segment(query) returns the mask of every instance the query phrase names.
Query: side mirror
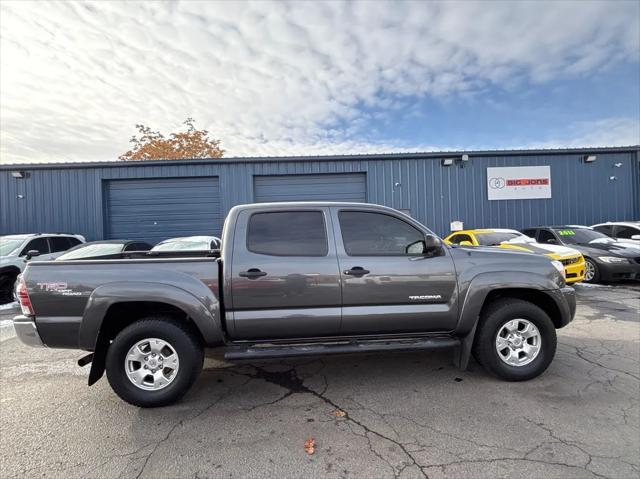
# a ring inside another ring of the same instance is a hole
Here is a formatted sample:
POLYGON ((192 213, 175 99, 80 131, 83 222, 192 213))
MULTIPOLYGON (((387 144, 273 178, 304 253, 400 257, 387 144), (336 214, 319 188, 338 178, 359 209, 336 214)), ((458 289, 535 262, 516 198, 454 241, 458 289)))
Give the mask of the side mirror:
POLYGON ((430 256, 438 256, 442 254, 443 248, 441 240, 437 237, 429 234, 425 236, 424 245, 424 254, 430 256))
POLYGON ((640 240, 640 234, 638 235, 632 235, 631 238, 633 240, 640 240))
POLYGON ((464 240, 459 243, 460 246, 473 246, 472 242, 468 241, 469 240, 464 240))
POLYGON ((36 257, 40 255, 40 252, 37 250, 30 250, 27 252, 26 259, 26 260, 30 260, 32 257, 36 257))

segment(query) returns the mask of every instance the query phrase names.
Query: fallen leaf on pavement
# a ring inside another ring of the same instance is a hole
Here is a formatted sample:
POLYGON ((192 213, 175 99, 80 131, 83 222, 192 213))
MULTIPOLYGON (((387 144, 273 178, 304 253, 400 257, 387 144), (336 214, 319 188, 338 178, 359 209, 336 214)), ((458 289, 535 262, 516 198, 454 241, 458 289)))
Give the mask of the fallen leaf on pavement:
POLYGON ((304 446, 305 451, 310 455, 314 454, 315 450, 315 441, 314 439, 310 437, 305 441, 304 446))
POLYGON ((342 418, 346 416, 346 412, 342 410, 338 409, 334 411, 331 414, 338 418, 342 418))

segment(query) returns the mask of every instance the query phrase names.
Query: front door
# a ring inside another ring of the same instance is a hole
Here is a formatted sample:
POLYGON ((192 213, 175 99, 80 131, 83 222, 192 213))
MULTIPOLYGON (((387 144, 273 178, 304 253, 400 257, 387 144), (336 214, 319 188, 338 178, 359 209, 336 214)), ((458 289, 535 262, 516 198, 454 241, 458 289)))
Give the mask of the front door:
POLYGON ((228 316, 231 325, 229 333, 235 339, 264 339, 299 338, 334 335, 339 332, 341 308, 341 288, 335 247, 327 208, 311 208, 304 210, 298 209, 288 211, 244 211, 238 216, 234 238, 232 262, 225 268, 231 268, 231 283, 232 299, 228 316))
POLYGON ((400 215, 363 210, 342 209, 332 208, 333 223, 341 228, 335 234, 342 282, 343 304, 341 334, 368 334, 447 331, 454 329, 458 317, 457 302, 457 285, 454 265, 446 246, 440 256, 430 256, 423 253, 421 247, 417 252, 415 246, 425 240, 425 232, 400 215))

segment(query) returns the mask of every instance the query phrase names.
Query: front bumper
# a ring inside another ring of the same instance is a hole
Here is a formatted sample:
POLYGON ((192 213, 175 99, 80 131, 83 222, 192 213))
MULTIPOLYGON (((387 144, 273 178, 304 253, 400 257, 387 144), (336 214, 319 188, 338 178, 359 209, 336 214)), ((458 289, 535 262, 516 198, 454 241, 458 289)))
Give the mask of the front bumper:
POLYGON ((624 263, 620 264, 616 263, 608 263, 597 261, 597 266, 599 270, 601 281, 608 281, 633 280, 640 280, 640 264, 634 263, 624 263))
POLYGON ((578 262, 567 265, 565 265, 566 281, 569 285, 583 280, 585 272, 585 262, 583 258, 578 262))
POLYGON ((34 318, 20 315, 13 318, 13 325, 18 337, 24 344, 34 347, 46 347, 42 341, 35 323, 34 318))
POLYGON ((576 310, 576 294, 574 289, 568 285, 557 290, 547 291, 556 303, 560 314, 557 320, 556 328, 561 328, 570 323, 574 318, 576 310))

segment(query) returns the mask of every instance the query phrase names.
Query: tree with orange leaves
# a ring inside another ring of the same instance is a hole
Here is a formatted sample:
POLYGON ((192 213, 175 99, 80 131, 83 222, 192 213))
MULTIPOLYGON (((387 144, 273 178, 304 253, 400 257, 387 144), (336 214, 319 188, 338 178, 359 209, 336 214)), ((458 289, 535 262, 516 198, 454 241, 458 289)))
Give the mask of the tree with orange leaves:
POLYGON ((172 133, 167 137, 142 124, 137 124, 138 135, 134 135, 129 142, 133 144, 132 149, 119 157, 120 160, 130 161, 168 159, 221 158, 225 152, 220 147, 220 141, 209 138, 208 131, 196 129, 192 118, 188 118, 184 123, 187 127, 186 131, 172 133))

